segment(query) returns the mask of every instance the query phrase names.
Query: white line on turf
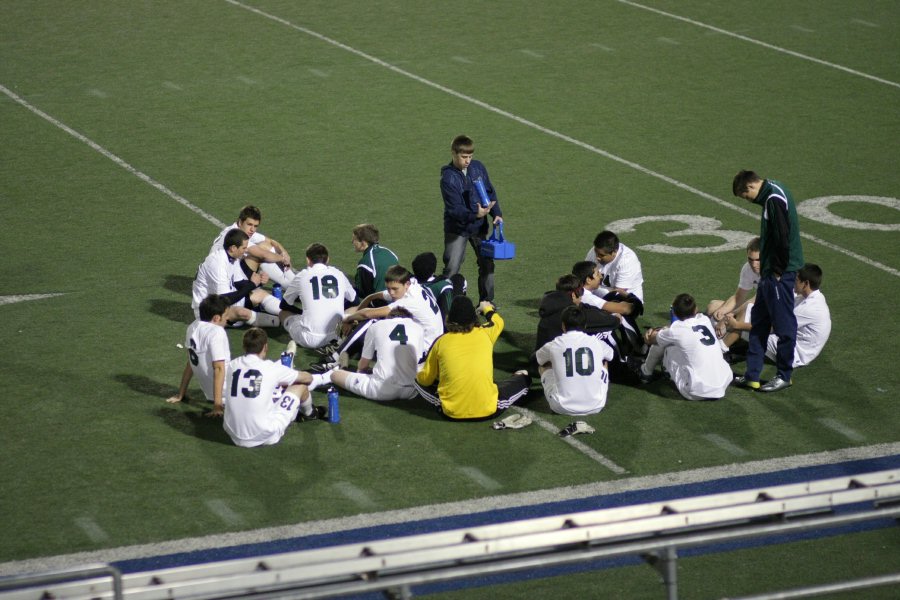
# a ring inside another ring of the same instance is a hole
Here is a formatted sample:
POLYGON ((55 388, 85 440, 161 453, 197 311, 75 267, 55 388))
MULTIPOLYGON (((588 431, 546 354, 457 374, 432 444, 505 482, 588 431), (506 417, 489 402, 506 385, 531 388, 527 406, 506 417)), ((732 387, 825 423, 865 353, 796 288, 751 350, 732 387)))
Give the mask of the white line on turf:
POLYGON ((798 24, 793 24, 795 25, 791 25, 791 28, 797 31, 804 33, 815 33, 815 30, 806 27, 798 24))
POLYGON ((361 508, 368 509, 372 509, 377 508, 378 504, 374 501, 366 491, 348 481, 339 481, 332 486, 342 495, 356 504, 361 508))
POLYGON ((329 73, 323 70, 315 68, 308 68, 309 72, 318 77, 323 78, 327 78, 330 76, 329 73))
POLYGON ((659 37, 658 36, 657 41, 671 45, 680 45, 682 44, 678 41, 672 38, 666 37, 659 37))
POLYGON ((704 434, 702 437, 721 449, 734 456, 745 456, 749 454, 748 451, 742 448, 721 435, 712 433, 714 434, 704 434))
POLYGON ((900 83, 888 80, 820 59, 758 40, 751 37, 716 27, 702 22, 627 0, 615 0, 623 4, 649 11, 663 16, 681 21, 695 26, 700 27, 753 44, 811 62, 890 86, 900 88, 900 83))
POLYGON ((205 501, 205 503, 212 513, 219 517, 225 524, 234 526, 243 524, 245 521, 243 517, 229 506, 225 500, 221 499, 209 499, 205 501))
POLYGON ((75 525, 84 532, 91 541, 95 543, 105 542, 109 540, 109 536, 93 518, 89 517, 79 517, 74 520, 75 525))
POLYGON ((520 51, 521 53, 531 57, 539 59, 543 59, 544 55, 535 51, 528 49, 521 49, 520 51))
POLYGON ((856 442, 861 442, 866 439, 864 435, 835 419, 831 418, 821 418, 817 420, 824 426, 840 434, 850 440, 856 442))
MULTIPOLYGON (((559 439, 563 441, 575 449, 618 475, 626 474, 628 471, 589 446, 578 440, 573 436, 567 436, 559 439)), ((526 408, 514 406, 512 410, 528 416, 543 429, 558 437, 559 427, 542 418, 532 411, 526 408)))
POLYGON ((59 296, 63 295, 63 293, 51 293, 47 294, 36 294, 14 295, 0 296, 0 306, 20 302, 37 300, 59 296))
MULTIPOLYGON (((314 31, 236 0, 224 0, 231 4, 337 47, 400 75, 514 121, 528 127, 624 165, 628 167, 753 219, 759 219, 758 215, 735 204, 729 202, 629 160, 528 120, 524 118, 400 68, 390 63, 314 31)), ((801 232, 804 238, 900 278, 900 271, 876 261, 811 235, 801 232)))
POLYGON ((161 183, 131 165, 119 157, 80 133, 31 104, 4 86, 0 84, 0 92, 31 112, 77 139, 130 173, 190 210, 204 218, 221 229, 227 226, 215 217, 196 206, 161 183))
POLYGON ((169 81, 163 81, 162 85, 166 88, 171 90, 178 91, 182 91, 183 89, 181 86, 173 82, 169 81))
POLYGON ((45 571, 98 562, 112 562, 247 544, 261 543, 313 535, 332 534, 337 532, 386 525, 390 525, 518 507, 695 483, 725 478, 757 475, 798 468, 830 465, 850 461, 900 455, 900 442, 802 455, 639 477, 634 477, 547 490, 485 497, 470 500, 328 519, 242 532, 181 539, 158 543, 128 546, 19 561, 0 563, 0 576, 45 571))
POLYGON ((855 19, 851 19, 851 22, 869 27, 875 28, 879 28, 881 26, 880 25, 865 20, 854 18, 855 19))
POLYGON ((469 466, 467 467, 458 467, 459 472, 473 481, 486 490, 495 491, 502 489, 503 485, 483 472, 479 468, 469 466))

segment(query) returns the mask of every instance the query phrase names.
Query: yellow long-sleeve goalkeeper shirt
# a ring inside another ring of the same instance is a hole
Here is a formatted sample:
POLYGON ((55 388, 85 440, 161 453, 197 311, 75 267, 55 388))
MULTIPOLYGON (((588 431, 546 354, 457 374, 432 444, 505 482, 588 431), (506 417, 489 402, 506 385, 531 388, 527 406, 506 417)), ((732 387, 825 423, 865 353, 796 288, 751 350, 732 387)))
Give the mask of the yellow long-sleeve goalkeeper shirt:
POLYGON ((493 380, 493 347, 504 326, 504 320, 496 313, 488 313, 489 322, 466 333, 445 333, 435 341, 429 352, 422 370, 417 375, 417 382, 425 387, 438 381, 438 394, 444 414, 453 419, 468 419, 486 417, 495 413, 497 409, 498 389, 493 380))

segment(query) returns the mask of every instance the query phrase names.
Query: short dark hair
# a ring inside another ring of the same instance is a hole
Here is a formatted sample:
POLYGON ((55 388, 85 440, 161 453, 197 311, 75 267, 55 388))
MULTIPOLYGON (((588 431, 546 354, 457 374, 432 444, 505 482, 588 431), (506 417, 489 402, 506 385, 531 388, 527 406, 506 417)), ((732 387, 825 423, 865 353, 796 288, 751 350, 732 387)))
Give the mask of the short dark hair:
POLYGON ((320 243, 311 243, 306 250, 306 256, 312 264, 325 263, 328 261, 329 255, 327 247, 320 243))
POLYGON ((755 172, 751 170, 741 170, 734 176, 732 189, 733 195, 739 197, 744 193, 748 191, 749 185, 762 180, 760 176, 755 172))
POLYGON ((434 253, 430 252, 426 252, 418 255, 412 260, 412 271, 417 280, 422 281, 426 281, 435 274, 437 266, 437 259, 434 253))
POLYGON ((244 333, 242 340, 243 349, 245 354, 260 354, 265 347, 268 341, 268 336, 264 330, 258 327, 252 327, 244 333))
POLYGON ((760 247, 761 241, 759 236, 754 236, 748 243, 746 247, 746 252, 760 252, 760 247))
POLYGON ((209 322, 216 316, 222 316, 230 305, 227 299, 220 295, 216 294, 210 294, 199 303, 199 316, 202 321, 209 322))
POLYGON ((566 332, 567 331, 583 331, 586 323, 586 316, 583 308, 577 305, 569 305, 561 312, 561 322, 566 332))
POLYGON ((237 228, 233 228, 226 233, 223 242, 223 246, 226 251, 232 246, 240 247, 244 241, 249 239, 249 236, 242 230, 237 228))
POLYGON ((353 228, 352 234, 355 239, 365 242, 371 245, 378 243, 380 238, 379 231, 376 226, 366 223, 360 224, 353 228))
POLYGON ((249 218, 256 220, 261 222, 261 212, 259 208, 253 205, 247 205, 242 208, 239 214, 238 221, 241 222, 249 218))
POLYGON ((386 318, 414 318, 411 312, 405 308, 400 306, 395 306, 397 307, 392 308, 388 314, 386 318))
POLYGON ((580 296, 583 290, 582 283, 578 277, 572 274, 567 274, 560 277, 559 278, 556 283, 556 290, 562 292, 576 293, 576 295, 580 296))
POLYGON ((602 250, 607 253, 611 253, 617 251, 619 248, 620 241, 616 234, 612 231, 604 230, 597 234, 593 244, 594 248, 602 250))
POLYGON ((823 275, 821 268, 817 264, 807 263, 797 271, 797 279, 802 282, 807 282, 812 290, 818 290, 820 287, 823 275))
POLYGON ((474 152, 474 141, 468 136, 462 134, 457 136, 452 140, 451 147, 451 151, 455 154, 462 152, 470 153, 474 152))
POLYGON ((676 296, 672 303, 672 307, 674 314, 680 321, 691 317, 696 314, 697 310, 696 303, 694 297, 687 293, 683 293, 676 296))
POLYGON ((404 284, 408 283, 411 279, 412 275, 406 268, 400 265, 393 265, 386 270, 384 279, 386 283, 397 282, 404 284))
POLYGON ((593 276, 597 268, 597 264, 592 261, 580 261, 572 267, 572 274, 579 278, 582 284, 583 285, 587 280, 593 276))

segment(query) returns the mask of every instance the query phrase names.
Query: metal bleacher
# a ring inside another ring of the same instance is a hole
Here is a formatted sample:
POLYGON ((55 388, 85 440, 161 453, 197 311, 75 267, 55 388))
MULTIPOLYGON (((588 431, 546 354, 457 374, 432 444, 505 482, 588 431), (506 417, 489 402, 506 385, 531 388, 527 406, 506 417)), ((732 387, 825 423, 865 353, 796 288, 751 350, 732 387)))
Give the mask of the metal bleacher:
MULTIPOLYGON (((873 520, 887 520, 895 526, 900 515, 900 469, 860 475, 539 518, 368 542, 122 575, 111 565, 90 565, 81 569, 0 579, 0 600, 53 598, 90 599, 125 598, 132 600, 235 598, 325 598, 379 591, 392 598, 412 598, 413 586, 625 556, 639 556, 658 571, 663 580, 665 597, 674 600, 678 595, 676 568, 678 550, 740 540, 847 526, 873 520)), ((831 584, 830 591, 900 583, 900 575, 831 584)))

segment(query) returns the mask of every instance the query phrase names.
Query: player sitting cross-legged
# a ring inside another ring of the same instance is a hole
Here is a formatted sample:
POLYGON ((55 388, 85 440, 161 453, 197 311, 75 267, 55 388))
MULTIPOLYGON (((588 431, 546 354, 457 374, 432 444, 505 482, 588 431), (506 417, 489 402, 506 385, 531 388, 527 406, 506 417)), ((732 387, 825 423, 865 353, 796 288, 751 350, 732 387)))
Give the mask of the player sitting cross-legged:
POLYGON ((562 333, 537 350, 535 357, 538 363, 546 399, 554 412, 559 414, 576 415, 594 414, 601 411, 606 403, 609 378, 607 363, 614 355, 613 349, 595 336, 584 333, 586 318, 584 309, 577 305, 570 305, 561 312, 562 333))
POLYGON ((329 250, 321 243, 312 243, 306 250, 307 268, 299 272, 292 280, 284 291, 283 300, 287 305, 292 305, 299 300, 303 311, 299 314, 284 309, 280 315, 283 326, 297 344, 307 348, 320 348, 337 339, 337 328, 343 318, 345 307, 356 300, 356 294, 348 278, 338 269, 329 265, 329 250))

